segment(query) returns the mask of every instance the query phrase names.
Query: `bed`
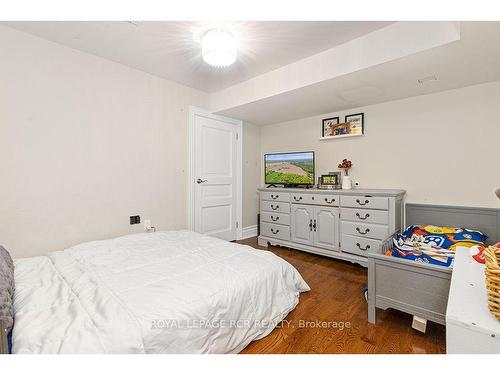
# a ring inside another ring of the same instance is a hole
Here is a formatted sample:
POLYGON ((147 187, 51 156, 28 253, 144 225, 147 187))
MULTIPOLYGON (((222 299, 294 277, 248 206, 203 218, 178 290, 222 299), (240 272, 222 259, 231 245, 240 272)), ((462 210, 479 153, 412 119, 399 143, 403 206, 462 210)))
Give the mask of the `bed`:
POLYGON ((170 231, 125 236, 109 240, 90 242, 44 256, 15 260, 14 326, 12 331, 13 353, 237 353, 251 342, 269 334, 299 302, 299 293, 308 291, 309 287, 294 267, 270 252, 256 249, 187 231, 170 231))
MULTIPOLYGON (((414 262, 399 258, 388 256, 383 254, 392 244, 392 236, 384 242, 381 254, 368 254, 368 322, 376 324, 376 308, 385 309, 392 308, 444 325, 445 321, 447 304, 452 272, 452 268, 414 262)), ((406 225, 423 224, 430 224, 454 227, 464 227, 478 230, 488 236, 487 243, 491 244, 500 241, 500 209, 416 204, 406 204, 406 225)))

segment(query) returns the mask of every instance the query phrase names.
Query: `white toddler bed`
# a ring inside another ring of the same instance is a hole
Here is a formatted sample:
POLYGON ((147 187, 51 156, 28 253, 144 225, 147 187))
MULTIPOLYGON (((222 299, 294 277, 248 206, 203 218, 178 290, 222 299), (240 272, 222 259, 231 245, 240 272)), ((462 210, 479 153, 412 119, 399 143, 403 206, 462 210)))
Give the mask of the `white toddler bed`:
POLYGON ((89 242, 45 256, 15 260, 15 276, 13 353, 237 353, 252 341, 266 336, 299 302, 299 293, 310 289, 295 268, 270 252, 260 250, 187 231, 171 231, 146 234, 130 235, 109 240, 89 242))

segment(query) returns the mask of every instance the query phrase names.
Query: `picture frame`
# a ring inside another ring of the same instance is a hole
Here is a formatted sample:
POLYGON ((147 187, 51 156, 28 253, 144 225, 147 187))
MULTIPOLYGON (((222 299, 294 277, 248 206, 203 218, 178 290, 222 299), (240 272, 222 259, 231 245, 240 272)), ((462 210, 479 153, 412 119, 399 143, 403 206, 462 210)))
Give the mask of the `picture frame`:
POLYGON ((318 179, 318 188, 323 189, 340 189, 341 185, 341 173, 339 172, 329 172, 331 173, 325 175, 321 175, 318 179))
POLYGON ((344 123, 349 124, 349 130, 348 134, 351 136, 363 135, 364 133, 364 113, 358 113, 356 114, 346 115, 344 119, 344 123))
POLYGON ((333 117, 331 118, 327 118, 322 120, 322 137, 327 137, 332 136, 332 131, 334 126, 339 124, 340 119, 338 118, 340 117, 333 117))

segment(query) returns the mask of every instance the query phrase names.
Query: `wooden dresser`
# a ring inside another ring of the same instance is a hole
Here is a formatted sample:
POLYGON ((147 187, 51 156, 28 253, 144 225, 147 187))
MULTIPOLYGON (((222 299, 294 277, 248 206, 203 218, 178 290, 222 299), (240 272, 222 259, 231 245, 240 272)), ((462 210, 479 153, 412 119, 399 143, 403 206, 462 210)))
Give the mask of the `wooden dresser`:
POLYGON ((285 246, 305 251, 355 262, 367 266, 366 253, 381 252, 381 243, 397 231, 402 230, 405 190, 362 189, 344 190, 329 190, 286 188, 260 188, 260 228, 259 245, 265 246, 269 244, 285 246))

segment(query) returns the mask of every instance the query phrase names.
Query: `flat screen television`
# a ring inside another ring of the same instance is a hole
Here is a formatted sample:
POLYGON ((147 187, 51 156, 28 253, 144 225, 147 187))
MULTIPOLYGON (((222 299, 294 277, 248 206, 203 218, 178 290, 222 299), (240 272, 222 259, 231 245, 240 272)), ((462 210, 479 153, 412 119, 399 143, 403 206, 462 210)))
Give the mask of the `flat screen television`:
POLYGON ((309 151, 307 152, 299 152, 281 153, 265 154, 264 158, 265 166, 265 184, 282 184, 287 186, 304 185, 313 185, 315 177, 314 151, 309 151))

